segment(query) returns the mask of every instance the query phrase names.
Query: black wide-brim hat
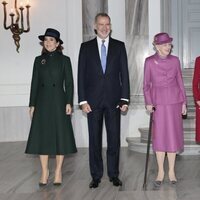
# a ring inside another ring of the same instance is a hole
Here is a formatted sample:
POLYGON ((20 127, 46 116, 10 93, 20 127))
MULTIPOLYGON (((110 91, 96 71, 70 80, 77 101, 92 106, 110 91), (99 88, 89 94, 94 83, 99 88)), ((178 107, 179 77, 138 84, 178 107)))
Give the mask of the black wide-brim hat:
POLYGON ((60 42, 60 44, 63 44, 63 42, 60 38, 60 32, 55 29, 49 28, 47 28, 44 35, 41 35, 37 37, 42 41, 44 41, 45 36, 47 36, 54 37, 56 40, 60 42))

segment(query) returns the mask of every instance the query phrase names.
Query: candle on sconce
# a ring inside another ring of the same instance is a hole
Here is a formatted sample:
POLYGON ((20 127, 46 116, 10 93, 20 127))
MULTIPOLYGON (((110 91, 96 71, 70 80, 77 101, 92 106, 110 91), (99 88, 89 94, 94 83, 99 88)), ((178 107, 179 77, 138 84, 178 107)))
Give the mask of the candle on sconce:
POLYGON ((13 34, 12 36, 14 40, 14 42, 16 46, 16 51, 19 52, 20 44, 20 36, 22 33, 26 33, 30 31, 29 11, 30 7, 30 1, 28 0, 19 0, 19 5, 17 0, 9 0, 8 4, 8 0, 7 1, 5 0, 2 1, 3 6, 4 18, 3 23, 4 29, 8 30, 9 29, 12 33, 13 34), (24 19, 23 12, 26 7, 27 13, 26 11, 26 16, 27 26, 25 29, 24 24, 24 19), (7 10, 10 10, 9 16, 10 16, 11 21, 10 25, 7 25, 7 10), (12 5, 8 7, 6 6, 11 2, 15 4, 13 5, 12 5))
POLYGON ((14 10, 15 9, 11 8, 10 13, 10 15, 14 15, 14 10))
POLYGON ((28 0, 26 2, 26 6, 30 6, 30 1, 28 0))
POLYGON ((18 8, 23 9, 23 2, 21 0, 20 5, 20 7, 18 8))

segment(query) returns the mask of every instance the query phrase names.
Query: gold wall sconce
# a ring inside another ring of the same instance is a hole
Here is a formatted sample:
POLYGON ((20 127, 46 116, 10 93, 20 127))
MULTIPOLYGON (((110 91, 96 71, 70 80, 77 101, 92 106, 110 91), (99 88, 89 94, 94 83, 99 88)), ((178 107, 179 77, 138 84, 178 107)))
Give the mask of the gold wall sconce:
POLYGON ((2 2, 3 6, 4 14, 4 21, 3 23, 6 30, 10 29, 11 33, 12 32, 15 45, 16 45, 16 50, 19 54, 20 42, 20 35, 23 33, 29 32, 30 30, 29 12, 30 6, 29 0, 26 1, 26 5, 24 7, 22 2, 21 1, 19 8, 18 5, 17 0, 14 0, 14 6, 11 10, 10 14, 9 14, 11 18, 11 23, 8 27, 6 24, 7 24, 7 10, 6 5, 9 4, 5 1, 2 2), (24 25, 24 19, 23 12, 26 7, 26 15, 27 27, 25 30, 24 25))

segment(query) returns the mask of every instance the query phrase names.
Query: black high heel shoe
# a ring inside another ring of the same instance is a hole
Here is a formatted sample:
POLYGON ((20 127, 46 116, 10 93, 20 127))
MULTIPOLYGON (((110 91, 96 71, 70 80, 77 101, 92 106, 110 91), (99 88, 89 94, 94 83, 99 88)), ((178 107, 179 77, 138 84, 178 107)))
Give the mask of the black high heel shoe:
POLYGON ((161 187, 163 181, 155 180, 153 183, 154 187, 158 188, 157 189, 161 187))
POLYGON ((62 185, 62 182, 54 182, 53 184, 54 186, 58 186, 62 185))
POLYGON ((62 172, 61 175, 60 181, 55 181, 54 179, 53 185, 58 186, 62 185, 62 172))
POLYGON ((172 177, 174 178, 170 178, 170 176, 170 174, 169 176, 169 180, 172 185, 176 185, 177 184, 177 180, 175 175, 173 176, 171 176, 172 177))
POLYGON ((48 183, 49 174, 49 170, 48 170, 46 182, 41 182, 40 180, 39 185, 41 187, 46 186, 48 183))
POLYGON ((172 185, 176 185, 177 184, 177 180, 170 180, 170 182, 172 185))
POLYGON ((47 181, 46 183, 40 182, 39 181, 39 186, 42 187, 47 185, 47 181))

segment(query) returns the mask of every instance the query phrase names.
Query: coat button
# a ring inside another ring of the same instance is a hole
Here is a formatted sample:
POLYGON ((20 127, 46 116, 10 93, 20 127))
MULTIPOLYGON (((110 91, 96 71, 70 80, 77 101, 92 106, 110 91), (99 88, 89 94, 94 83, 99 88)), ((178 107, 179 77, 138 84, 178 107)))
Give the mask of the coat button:
POLYGON ((44 83, 42 83, 41 86, 44 87, 44 83))
POLYGON ((54 82, 53 87, 55 87, 55 83, 54 82))

